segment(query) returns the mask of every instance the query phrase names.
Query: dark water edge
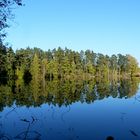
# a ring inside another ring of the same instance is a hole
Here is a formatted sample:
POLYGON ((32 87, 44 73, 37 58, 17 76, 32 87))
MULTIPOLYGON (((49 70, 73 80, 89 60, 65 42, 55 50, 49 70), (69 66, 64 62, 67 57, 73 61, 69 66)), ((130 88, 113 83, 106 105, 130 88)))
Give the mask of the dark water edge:
POLYGON ((60 140, 84 140, 88 139, 92 140, 104 140, 113 138, 116 140, 140 140, 140 126, 139 122, 140 114, 140 96, 139 79, 133 79, 117 81, 108 81, 104 79, 98 81, 40 81, 32 81, 28 84, 23 82, 22 80, 16 81, 8 81, 7 84, 1 82, 0 89, 0 139, 7 140, 7 139, 14 140, 12 139, 23 140, 60 140))

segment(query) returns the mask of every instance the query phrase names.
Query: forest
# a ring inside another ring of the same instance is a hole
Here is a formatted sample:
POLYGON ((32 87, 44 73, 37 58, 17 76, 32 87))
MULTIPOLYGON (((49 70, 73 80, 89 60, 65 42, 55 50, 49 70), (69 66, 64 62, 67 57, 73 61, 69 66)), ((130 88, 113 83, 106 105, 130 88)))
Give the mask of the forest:
POLYGON ((28 47, 25 49, 21 49, 14 51, 12 47, 8 47, 4 45, 3 41, 7 34, 6 35, 5 29, 9 27, 9 20, 13 19, 14 15, 12 11, 14 7, 19 6, 19 7, 24 5, 22 0, 2 0, 0 3, 0 60, 0 77, 11 79, 22 79, 32 81, 30 80, 44 79, 48 80, 59 79, 87 79, 91 79, 96 77, 99 78, 106 78, 110 79, 119 78, 131 78, 129 77, 139 76, 139 72, 138 63, 136 59, 132 56, 128 54, 126 55, 119 54, 110 56, 99 53, 95 53, 93 46, 93 50, 80 51, 80 52, 65 48, 64 50, 60 47, 56 49, 44 51, 38 48, 32 48, 28 47))
POLYGON ((7 47, 1 43, 0 46, 0 77, 5 77, 9 79, 15 79, 34 80, 38 80, 44 79, 48 80, 61 79, 91 79, 96 77, 99 78, 109 78, 107 79, 114 78, 128 78, 137 76, 138 72, 138 63, 136 59, 132 56, 130 55, 124 55, 120 54, 116 55, 113 54, 112 56, 104 55, 100 53, 95 53, 95 52, 91 50, 81 51, 80 52, 65 48, 64 50, 60 47, 57 49, 50 50, 44 51, 38 48, 32 48, 28 47, 25 49, 21 49, 14 51, 11 47, 7 47))

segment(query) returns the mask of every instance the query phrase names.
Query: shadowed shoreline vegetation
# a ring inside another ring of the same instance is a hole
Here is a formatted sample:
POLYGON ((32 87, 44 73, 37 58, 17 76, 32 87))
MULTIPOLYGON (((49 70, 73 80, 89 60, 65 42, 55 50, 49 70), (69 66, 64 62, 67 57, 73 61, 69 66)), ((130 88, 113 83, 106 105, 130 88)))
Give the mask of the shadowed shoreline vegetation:
POLYGON ((129 55, 123 55, 121 54, 109 56, 108 55, 104 55, 100 53, 97 54, 90 50, 82 51, 79 52, 70 50, 70 49, 65 48, 65 49, 60 48, 46 51, 44 51, 38 48, 32 48, 34 49, 29 48, 16 50, 16 52, 15 53, 11 47, 7 47, 2 44, 0 46, 0 77, 6 77, 9 79, 25 79, 30 81, 31 79, 35 80, 40 79, 44 80, 65 79, 79 79, 86 80, 84 79, 103 78, 113 79, 116 78, 130 78, 138 75, 138 65, 137 61, 133 56, 129 55))

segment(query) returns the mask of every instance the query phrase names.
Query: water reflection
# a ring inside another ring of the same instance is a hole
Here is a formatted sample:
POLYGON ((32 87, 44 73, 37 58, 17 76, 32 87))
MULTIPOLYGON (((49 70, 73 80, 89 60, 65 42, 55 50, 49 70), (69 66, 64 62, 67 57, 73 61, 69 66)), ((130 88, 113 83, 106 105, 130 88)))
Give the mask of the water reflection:
POLYGON ((111 81, 103 80, 104 79, 96 81, 95 80, 91 81, 56 81, 32 81, 28 84, 24 83, 24 81, 23 80, 19 80, 11 82, 11 81, 6 84, 1 84, 0 87, 0 95, 1 93, 0 100, 0 110, 2 111, 4 106, 11 106, 16 101, 16 105, 20 105, 21 106, 25 105, 29 107, 30 106, 39 106, 44 103, 46 103, 60 106, 64 105, 66 106, 79 101, 82 103, 86 102, 88 104, 93 102, 96 100, 101 100, 110 96, 114 98, 129 98, 133 96, 136 92, 138 88, 139 83, 137 79, 126 80, 116 81, 111 81))
POLYGON ((37 140, 41 139, 60 140, 58 139, 65 140, 73 139, 75 140, 79 139, 80 140, 90 139, 101 140, 126 139, 129 137, 132 139, 139 139, 139 133, 138 128, 140 130, 138 122, 140 115, 133 115, 138 112, 139 108, 138 108, 140 100, 139 96, 140 97, 138 89, 139 87, 139 80, 137 79, 122 80, 118 81, 114 80, 110 81, 106 79, 97 79, 99 80, 83 81, 56 81, 58 80, 50 81, 32 81, 27 84, 22 80, 12 81, 8 81, 0 84, 0 90, 0 139, 6 139, 10 140, 15 139, 23 140, 33 139, 37 140), (122 134, 122 130, 126 130, 124 134, 122 134))

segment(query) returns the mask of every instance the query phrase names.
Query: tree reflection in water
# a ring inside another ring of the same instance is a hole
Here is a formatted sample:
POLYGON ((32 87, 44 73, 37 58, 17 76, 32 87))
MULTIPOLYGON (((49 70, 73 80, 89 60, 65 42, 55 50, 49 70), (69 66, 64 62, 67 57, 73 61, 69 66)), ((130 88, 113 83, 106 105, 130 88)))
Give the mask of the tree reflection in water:
MULTIPOLYGON (((21 106, 26 105, 27 107, 34 106, 39 106, 44 103, 46 103, 60 106, 61 107, 63 105, 67 106, 73 103, 78 102, 80 101, 81 103, 85 102, 87 103, 91 103, 95 101, 96 100, 101 100, 110 96, 114 98, 129 98, 136 94, 137 89, 138 91, 138 87, 139 81, 136 79, 131 79, 116 81, 109 81, 105 79, 100 80, 98 79, 97 81, 93 80, 94 81, 59 81, 55 80, 51 81, 32 81, 28 84, 24 83, 21 79, 21 81, 9 82, 9 84, 1 84, 0 87, 0 110, 2 111, 4 106, 12 106, 14 102, 18 105, 21 106)), ((136 100, 139 100, 138 96, 136 100)))
MULTIPOLYGON (((36 116, 29 110, 30 114, 28 118, 24 116, 20 116, 17 110, 17 107, 23 107, 21 106, 32 107, 38 107, 42 105, 47 103, 50 107, 51 110, 48 109, 51 113, 52 120, 56 121, 55 120, 55 116, 57 116, 56 111, 53 106, 61 107, 66 106, 67 108, 62 112, 61 117, 61 121, 65 124, 65 116, 69 113, 71 109, 70 105, 77 102, 85 103, 90 104, 97 100, 102 100, 109 97, 116 98, 122 98, 126 99, 132 97, 137 92, 139 83, 138 79, 134 79, 115 81, 114 80, 110 81, 106 79, 97 79, 99 80, 81 81, 59 81, 55 80, 51 81, 32 81, 27 84, 22 80, 14 81, 7 81, 6 84, 1 83, 0 88, 0 111, 3 111, 4 107, 11 107, 11 110, 4 115, 5 116, 0 116, 0 120, 8 120, 8 116, 15 113, 19 123, 23 123, 25 130, 15 135, 13 139, 34 139, 38 140, 41 139, 41 133, 33 129, 33 125, 34 126, 41 120, 36 116)), ((1 126, 0 135, 0 139, 5 139, 9 140, 13 138, 6 133, 1 131, 4 124, 1 121, 0 128, 1 126)), ((74 132, 74 128, 68 126, 68 130, 72 138, 79 139, 79 136, 74 132)), ((113 137, 110 136, 105 139, 109 140, 113 140, 113 137)), ((129 131, 134 135, 137 135, 133 130, 129 131)), ((122 114, 121 119, 124 120, 124 114, 122 114)), ((139 100, 139 97, 136 97, 136 100, 139 100)), ((43 125, 45 122, 39 122, 43 125)), ((48 131, 52 131, 51 127, 48 131)), ((61 133, 60 135, 66 135, 61 133)))

